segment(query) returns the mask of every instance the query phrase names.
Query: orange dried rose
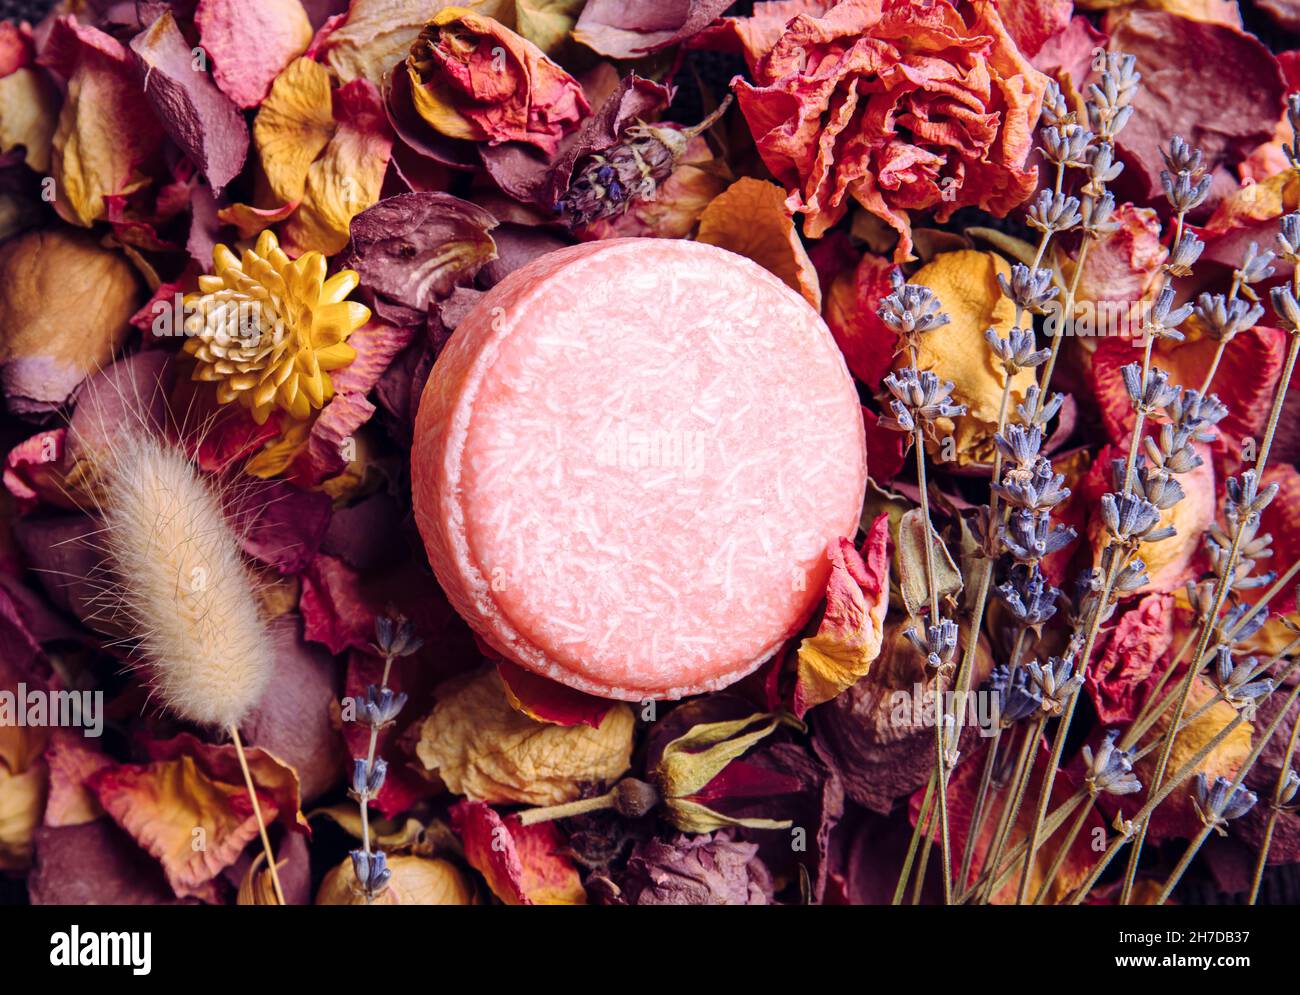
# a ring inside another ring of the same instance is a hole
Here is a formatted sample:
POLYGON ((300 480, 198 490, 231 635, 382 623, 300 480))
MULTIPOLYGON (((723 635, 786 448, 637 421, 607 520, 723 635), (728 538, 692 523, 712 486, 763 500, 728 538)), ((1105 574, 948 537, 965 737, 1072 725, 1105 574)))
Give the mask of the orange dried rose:
POLYGON ((1025 60, 1009 36, 994 0, 937 0, 923 5, 904 0, 804 0, 756 4, 754 17, 728 20, 751 68, 754 83, 736 82, 737 96, 765 164, 790 192, 790 209, 807 214, 806 234, 817 238, 843 217, 852 198, 900 234, 895 258, 901 262, 911 256, 910 211, 934 210, 942 223, 961 207, 974 205, 1002 216, 1027 199, 1036 188, 1037 170, 1027 164, 1046 79, 1025 60))
POLYGON ((549 155, 555 153, 562 138, 574 129, 590 108, 578 82, 532 43, 495 20, 458 6, 440 10, 419 35, 406 62, 415 109, 432 128, 449 137, 498 144, 514 140, 532 144, 549 155))

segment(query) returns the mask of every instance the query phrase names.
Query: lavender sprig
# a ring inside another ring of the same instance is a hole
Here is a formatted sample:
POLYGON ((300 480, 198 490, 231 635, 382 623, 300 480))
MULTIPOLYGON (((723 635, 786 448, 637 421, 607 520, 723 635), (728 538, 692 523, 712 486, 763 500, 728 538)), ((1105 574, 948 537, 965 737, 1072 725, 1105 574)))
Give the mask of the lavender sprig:
POLYGON ((423 646, 412 623, 401 615, 376 617, 373 650, 385 660, 380 684, 367 686, 364 700, 359 704, 355 721, 369 727, 368 755, 354 758, 349 794, 359 805, 362 830, 362 847, 350 851, 355 878, 369 905, 386 888, 391 876, 383 851, 372 850, 369 821, 369 804, 382 790, 388 770, 386 761, 376 757, 378 737, 381 730, 393 724, 407 701, 407 695, 387 686, 394 660, 415 654, 423 646))

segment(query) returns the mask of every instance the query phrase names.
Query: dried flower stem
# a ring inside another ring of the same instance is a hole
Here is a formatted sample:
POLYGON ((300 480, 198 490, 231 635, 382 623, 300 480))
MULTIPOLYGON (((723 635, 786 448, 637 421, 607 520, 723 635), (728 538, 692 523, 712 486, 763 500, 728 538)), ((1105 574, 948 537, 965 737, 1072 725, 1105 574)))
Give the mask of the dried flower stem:
MULTIPOLYGON (((1217 580, 1211 609, 1202 623, 1195 658, 1200 662, 1205 656, 1215 623, 1226 599, 1235 572, 1245 532, 1244 520, 1236 526, 1224 569, 1217 580)), ((1276 390, 1264 439, 1256 466, 1259 479, 1263 478, 1271 448, 1300 347, 1300 334, 1293 333, 1284 370, 1276 390)), ((1148 823, 1144 819, 1138 828, 1134 847, 1130 854, 1120 904, 1127 904, 1131 895, 1148 823)), ((1180 699, 1170 729, 1177 727, 1185 710, 1195 679, 1201 668, 1190 668, 1183 682, 1180 699)), ((1152 792, 1159 787, 1173 749, 1174 737, 1167 735, 1151 788, 1152 792)))
MULTIPOLYGON (((1140 730, 1131 726, 1120 741, 1120 748, 1128 750, 1174 702, 1171 694, 1140 730)), ((1219 690, 1214 696, 1204 702, 1183 719, 1177 730, 1177 736, 1193 724, 1217 704, 1226 699, 1223 691, 1219 690)), ((1300 640, 1296 640, 1286 649, 1255 669, 1249 680, 1253 680, 1267 671, 1296 647, 1300 647, 1300 640)), ((1073 835, 1058 852, 1047 878, 1048 883, 1054 877, 1074 841, 1073 835)), ((1144 747, 1133 751, 1131 760, 1135 763, 1146 757, 1161 745, 1162 740, 1154 740, 1144 747)), ((1080 817, 1081 821, 1091 809, 1097 796, 1092 795, 1080 817)), ((1285 680, 1298 664, 1292 664, 1281 676, 1281 680, 1285 680)), ((1047 839, 1055 831, 1050 816, 1048 820, 1047 839)), ((1070 805, 1082 797, 1084 788, 1066 805, 1070 805)), ((1044 893, 1041 889, 1033 904, 1041 902, 1044 893)))
POLYGON ((915 906, 920 904, 924 885, 926 878, 929 860, 933 848, 930 844, 937 814, 937 807, 933 806, 925 827, 925 837, 926 844, 921 853, 921 857, 912 885, 911 904, 915 906))
MULTIPOLYGON (((1025 729, 1012 780, 1008 783, 1012 788, 1002 812, 992 851, 991 866, 997 867, 1013 829, 1017 823, 1034 764, 1033 753, 1041 736, 1046 717, 1041 716, 1025 729)), ((992 898, 994 881, 990 878, 983 896, 985 903, 992 898)))
MULTIPOLYGON (((968 690, 987 606, 993 573, 994 561, 990 556, 981 561, 976 601, 968 627, 968 640, 955 684, 958 693, 968 690)), ((988 750, 961 864, 959 881, 964 885, 969 873, 975 846, 981 828, 985 806, 1002 731, 1000 726, 988 750)), ((1006 371, 1000 400, 996 434, 1005 433, 1010 407, 1012 375, 1006 371)), ((1041 234, 1031 267, 1034 271, 1039 267, 1055 230, 1046 227, 1041 234)), ((1013 649, 1010 680, 1014 680, 1025 635, 1023 628, 1018 634, 1013 649)), ((991 527, 999 518, 1000 495, 995 491, 990 496, 988 520, 991 527)), ((996 483, 1001 477, 1003 454, 1000 448, 995 451, 991 479, 996 483)), ((1058 195, 1063 187, 1066 168, 1063 160, 1057 166, 1053 189, 1058 195)), ((1054 337, 1047 375, 1059 349, 1059 336, 1054 337)), ((1024 316, 1023 310, 1018 303, 1015 311, 1014 326, 1019 327, 1024 316)), ((1047 396, 1041 392, 1031 414, 1036 416, 1047 396)), ((956 736, 960 738, 964 717, 960 712, 956 717, 956 736)), ((1072 281, 1072 291, 1077 288, 1083 257, 1072 281)), ((1001 516, 1005 522, 1009 508, 1001 516)))
POLYGON ((1216 374, 1227 344, 1227 340, 1221 339, 1218 343, 1210 366, 1200 388, 1200 394, 1205 397, 1209 392, 1211 386, 1216 374))
MULTIPOLYGON (((1020 888, 1022 902, 1050 797, 1078 699, 1077 692, 1068 703, 1057 728, 1048 769, 1039 796, 1035 820, 1030 835, 1030 845, 1026 854, 1020 888)), ((1078 663, 1079 673, 1085 672, 1099 631, 1102 617, 1123 564, 1123 558, 1117 550, 1107 574, 1103 588, 1094 608, 1078 663)), ((1138 407, 1126 462, 1123 483, 1123 494, 1131 494, 1135 469, 1145 425, 1145 407, 1138 407)), ((1147 327, 1140 383, 1146 385, 1151 371, 1151 361, 1156 332, 1154 328, 1147 327)), ((1185 221, 1185 210, 1179 210, 1175 216, 1175 229, 1172 245, 1177 246, 1182 237, 1185 221)), ((1155 299, 1159 299, 1173 278, 1167 269, 1155 299)))
POLYGON ((935 772, 932 771, 913 832, 891 903, 895 905, 901 904, 913 867, 922 835, 928 836, 928 827, 931 820, 931 813, 936 779, 935 772))
POLYGON ((1177 787, 1194 774, 1196 769, 1244 720, 1244 716, 1239 713, 1197 751, 1158 792, 1154 793, 1127 825, 1128 831, 1119 834, 1094 865, 1087 877, 1077 890, 1070 904, 1079 904, 1095 884, 1119 850, 1132 838, 1136 825, 1148 819, 1150 815, 1177 787))
MULTIPOLYGON (((371 796, 367 793, 358 798, 359 811, 362 830, 362 848, 368 860, 372 855, 369 819, 369 802, 371 796)), ((377 724, 371 722, 366 759, 367 770, 373 770, 376 758, 379 729, 377 724)), ((386 653, 380 687, 387 687, 393 661, 392 653, 386 653)), ((367 906, 371 904, 378 893, 372 888, 368 880, 363 885, 367 906)))
MULTIPOLYGON (((1089 249, 1096 237, 1089 235, 1081 245, 1062 309, 1063 320, 1070 320, 1077 297, 1077 293, 1089 249)), ((1048 396, 1048 391, 1062 343, 1065 337, 1064 328, 1060 328, 1052 338, 1049 356, 1040 383, 1040 390, 1037 406, 1040 411, 1048 396)))
POLYGON ((1248 904, 1252 905, 1256 903, 1277 823, 1282 811, 1282 794, 1288 779, 1293 758, 1300 740, 1300 720, 1293 725, 1288 745, 1281 763, 1278 777, 1275 785, 1264 837, 1260 847, 1253 875, 1248 904))
MULTIPOLYGON (((1055 780, 1055 775, 1059 767, 1069 727, 1079 699, 1077 688, 1070 698, 1058 723, 1048 764, 1038 798, 1035 817, 1028 838, 1029 842, 1025 855, 1022 882, 1023 887, 1036 852, 1055 780)), ((1116 554, 1107 573, 1102 592, 1090 617, 1089 626, 1079 658, 1078 668, 1080 673, 1086 672, 1086 666, 1098 634, 1107 601, 1121 567, 1122 557, 1116 554)))
MULTIPOLYGON (((1286 717, 1288 711, 1300 695, 1300 683, 1290 693, 1276 716, 1257 740, 1250 753, 1235 775, 1228 790, 1229 795, 1236 791, 1286 717)), ((1215 826, 1215 822, 1207 820, 1203 829, 1189 844, 1180 860, 1166 881, 1155 904, 1160 905, 1164 904, 1180 880, 1188 867, 1215 826)))
MULTIPOLYGON (((1300 571, 1300 562, 1293 564, 1265 593, 1257 603, 1254 610, 1236 621, 1224 637, 1230 639, 1240 631, 1255 612, 1265 610, 1270 602, 1281 592, 1300 571)), ((1086 789, 1080 788, 1075 795, 1054 810, 1045 823, 1048 839, 1055 832, 1087 795, 1086 789)), ((1120 741, 1121 748, 1128 750, 1173 703, 1174 696, 1170 695, 1136 733, 1132 727, 1120 741)), ((1004 863, 998 868, 994 888, 999 888, 1023 853, 1029 840, 1023 839, 1007 851, 1004 863)), ((1178 728, 1178 734, 1225 697, 1220 691, 1183 719, 1178 728)), ((962 904, 983 885, 993 873, 993 867, 987 861, 978 878, 958 899, 962 904)), ((1133 761, 1137 762, 1155 750, 1160 742, 1154 741, 1133 753, 1133 761)), ((1260 667, 1258 673, 1267 670, 1284 655, 1285 651, 1260 667)), ((1208 654, 1200 663, 1201 669, 1214 658, 1208 654)), ((1291 672, 1289 667, 1280 678, 1284 681, 1291 672)))
POLYGON ((554 805, 529 809, 519 812, 517 816, 520 826, 527 826, 539 823, 572 817, 613 808, 617 792, 612 789, 604 794, 592 797, 554 805))
MULTIPOLYGON (((1082 900, 1122 845, 1131 838, 1133 830, 1140 820, 1144 820, 1184 781, 1195 773, 1195 769, 1246 717, 1239 711, 1236 716, 1193 756, 1164 787, 1145 804, 1128 824, 1129 832, 1121 835, 1096 864, 1075 899, 1075 903, 1082 900)), ((1186 717, 1175 727, 1171 727, 1171 733, 1175 738, 1218 702, 1225 700, 1222 689, 1190 715, 1186 717)), ((1162 744, 1162 740, 1153 742, 1133 755, 1134 761, 1140 760, 1162 744)), ((1300 665, 1300 660, 1295 660, 1278 677, 1279 683, 1285 682, 1300 665)), ((1229 632, 1232 636, 1244 622, 1244 618, 1229 632)), ((1261 673, 1271 667, 1270 661, 1255 672, 1261 673)))
MULTIPOLYGON (((975 842, 979 837, 986 812, 987 801, 1003 729, 999 722, 987 750, 969 830, 959 879, 965 887, 973 857, 975 842)), ((1012 687, 1019 668, 1027 629, 1022 627, 1018 632, 1013 646, 1008 676, 1008 688, 1012 687)), ((1002 824, 1001 818, 995 830, 995 839, 1001 831, 1002 824)), ((1007 813, 1004 806, 1003 817, 1007 813)))
POLYGON ((405 693, 395 693, 388 685, 394 660, 416 653, 423 643, 408 619, 399 616, 378 616, 375 620, 375 639, 371 649, 384 660, 380 685, 368 685, 357 720, 370 726, 366 756, 354 758, 350 796, 358 803, 362 831, 362 846, 350 852, 357 884, 368 906, 386 889, 391 876, 384 851, 372 851, 368 811, 370 802, 378 796, 386 780, 387 764, 377 757, 378 736, 381 729, 393 723, 407 700, 405 693))
MULTIPOLYGON (((1122 748, 1129 748, 1143 737, 1146 733, 1169 709, 1174 704, 1176 696, 1172 693, 1161 700, 1160 704, 1148 716, 1133 724, 1120 741, 1122 748)), ((1283 650, 1255 668, 1248 680, 1253 680, 1268 672, 1271 668, 1292 652, 1294 647, 1300 646, 1300 641, 1294 641, 1283 650)), ((1205 702, 1189 715, 1180 726, 1180 730, 1198 718, 1218 701, 1226 700, 1221 689, 1214 697, 1205 702)), ((1289 668, 1283 671, 1284 676, 1291 672, 1289 668)), ((1213 653, 1208 659, 1213 659, 1213 653)))
MULTIPOLYGON (((1042 904, 1066 857, 1073 847, 1095 804, 1095 796, 1089 798, 1087 804, 1081 805, 1080 810, 1057 853, 1047 871, 1031 904, 1036 905, 1042 904)), ((1049 829, 1045 835, 1049 840, 1053 831, 1049 829)))
MULTIPOLYGON (((936 709, 935 733, 938 782, 937 803, 945 905, 952 903, 951 856, 946 793, 948 778, 946 759, 946 716, 936 709)), ((930 625, 937 625, 939 620, 939 597, 933 550, 934 534, 930 513, 924 446, 923 429, 918 425, 914 434, 914 440, 922 516, 926 524, 926 538, 924 559, 930 604, 930 625)), ((942 674, 936 674, 936 689, 941 695, 942 674)))
POLYGON ((275 858, 253 780, 237 725, 232 724, 229 729, 258 827, 268 869, 277 901, 282 906, 287 904, 284 895, 279 877, 275 858))

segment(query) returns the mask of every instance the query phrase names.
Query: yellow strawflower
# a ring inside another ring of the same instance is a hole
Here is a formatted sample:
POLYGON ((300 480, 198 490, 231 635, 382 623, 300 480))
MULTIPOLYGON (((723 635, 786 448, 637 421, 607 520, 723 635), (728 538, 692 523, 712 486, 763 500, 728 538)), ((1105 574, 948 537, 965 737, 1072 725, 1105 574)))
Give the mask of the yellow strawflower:
POLYGON ((320 252, 310 251, 293 261, 282 251, 270 230, 260 233, 254 246, 239 257, 220 243, 213 252, 214 274, 199 276, 199 292, 186 297, 185 350, 198 360, 193 379, 216 383, 219 403, 237 401, 249 408, 257 424, 263 424, 276 407, 303 421, 334 396, 330 372, 348 365, 357 355, 346 339, 371 318, 369 308, 346 299, 359 283, 357 272, 345 269, 326 279, 327 261, 320 252))

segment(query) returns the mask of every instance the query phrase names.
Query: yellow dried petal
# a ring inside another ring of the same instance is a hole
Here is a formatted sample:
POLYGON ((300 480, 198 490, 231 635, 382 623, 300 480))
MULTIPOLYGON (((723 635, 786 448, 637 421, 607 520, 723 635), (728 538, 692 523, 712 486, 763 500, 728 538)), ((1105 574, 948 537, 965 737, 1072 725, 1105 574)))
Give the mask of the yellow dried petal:
POLYGON ((325 281, 321 290, 321 303, 340 303, 359 285, 360 279, 357 271, 346 269, 338 272, 325 281))
POLYGON ((8 153, 20 146, 26 150, 25 163, 39 174, 48 173, 51 163, 51 146, 59 111, 59 94, 46 75, 32 68, 23 67, 0 79, 0 153, 8 153))
MULTIPOLYGON (((985 329, 992 328, 1004 337, 1016 318, 1014 306, 1001 292, 996 277, 1010 274, 1010 265, 995 253, 970 250, 942 253, 916 273, 911 282, 927 286, 941 299, 943 311, 952 318, 949 324, 921 335, 916 365, 954 383, 954 402, 967 405, 970 411, 954 420, 945 418, 935 420, 936 438, 927 439, 927 450, 938 459, 952 459, 959 466, 992 462, 994 447, 993 441, 1006 374, 984 340, 985 329), (951 453, 944 448, 946 436, 952 436, 951 453)), ((1035 383, 1035 370, 1020 370, 1012 379, 1011 410, 1024 399, 1026 389, 1035 383)), ((911 365, 911 358, 904 352, 895 360, 895 368, 911 365)))
POLYGON ((712 201, 700 216, 697 240, 718 246, 749 258, 775 275, 801 295, 817 310, 821 311, 821 295, 819 279, 785 204, 787 194, 778 184, 743 176, 712 201))
POLYGON ((271 191, 281 203, 297 202, 302 198, 310 165, 327 145, 335 131, 329 70, 308 57, 293 61, 276 79, 267 98, 260 106, 252 128, 253 141, 271 191))
POLYGON ((436 771, 452 792, 492 804, 555 805, 578 798, 582 782, 613 782, 629 768, 635 719, 628 705, 613 704, 597 729, 584 725, 565 727, 537 721, 511 707, 504 686, 495 668, 442 685, 438 704, 423 723, 416 753, 427 770, 436 771))

